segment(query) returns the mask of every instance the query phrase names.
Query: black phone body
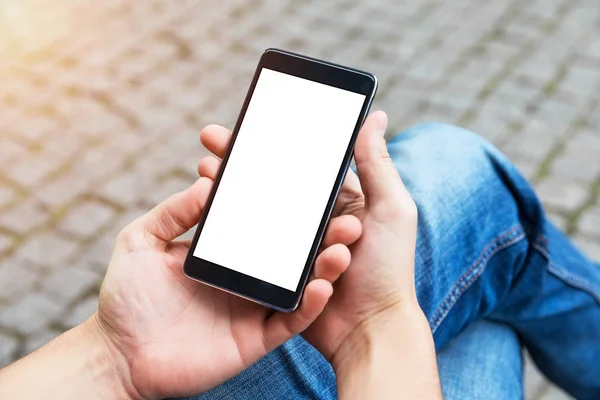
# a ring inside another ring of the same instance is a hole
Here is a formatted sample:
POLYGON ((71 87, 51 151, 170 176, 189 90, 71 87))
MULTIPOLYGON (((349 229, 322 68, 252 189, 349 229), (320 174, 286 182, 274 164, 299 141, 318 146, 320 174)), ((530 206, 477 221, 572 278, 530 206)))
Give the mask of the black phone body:
POLYGON ((377 80, 372 74, 277 49, 267 49, 262 55, 232 134, 229 146, 207 202, 184 264, 184 272, 190 278, 280 311, 289 312, 297 308, 328 223, 333 207, 351 161, 356 138, 369 110, 377 88, 377 80))

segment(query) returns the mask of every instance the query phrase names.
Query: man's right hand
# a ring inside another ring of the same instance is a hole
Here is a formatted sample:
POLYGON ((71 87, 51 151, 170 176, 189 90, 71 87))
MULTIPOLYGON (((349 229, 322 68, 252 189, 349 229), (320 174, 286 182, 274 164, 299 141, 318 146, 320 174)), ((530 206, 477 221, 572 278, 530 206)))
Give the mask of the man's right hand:
MULTIPOLYGON (((362 236, 350 249, 352 254, 350 268, 336 281, 334 293, 323 313, 302 335, 333 363, 337 374, 349 364, 356 366, 356 355, 374 350, 358 348, 364 343, 402 337, 395 332, 403 323, 416 329, 415 336, 423 336, 425 351, 435 367, 431 336, 427 322, 417 302, 414 280, 414 261, 417 226, 417 208, 405 187, 389 155, 384 138, 388 117, 382 112, 374 112, 366 120, 358 136, 355 149, 355 158, 358 176, 349 170, 334 210, 334 216, 351 215, 359 219, 362 225, 362 236)), ((201 131, 201 141, 211 152, 220 157, 224 155, 231 133, 224 128, 212 125, 201 131)), ((215 158, 208 158, 201 161, 198 168, 200 175, 214 179, 220 164, 215 158)))

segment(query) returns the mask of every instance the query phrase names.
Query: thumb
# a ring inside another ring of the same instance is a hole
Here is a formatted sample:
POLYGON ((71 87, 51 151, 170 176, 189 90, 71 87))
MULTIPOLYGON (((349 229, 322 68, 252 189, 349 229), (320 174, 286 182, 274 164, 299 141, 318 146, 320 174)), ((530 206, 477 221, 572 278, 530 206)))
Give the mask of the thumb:
POLYGON ((387 125, 387 115, 381 111, 376 111, 367 118, 360 131, 356 142, 354 154, 359 179, 366 198, 367 206, 371 208, 380 205, 397 204, 407 193, 388 152, 384 136, 387 125))
POLYGON ((119 237, 127 249, 150 247, 163 250, 170 241, 185 233, 198 222, 212 186, 212 181, 207 178, 200 178, 197 182, 187 189, 171 196, 144 215, 135 220, 122 230, 119 237))

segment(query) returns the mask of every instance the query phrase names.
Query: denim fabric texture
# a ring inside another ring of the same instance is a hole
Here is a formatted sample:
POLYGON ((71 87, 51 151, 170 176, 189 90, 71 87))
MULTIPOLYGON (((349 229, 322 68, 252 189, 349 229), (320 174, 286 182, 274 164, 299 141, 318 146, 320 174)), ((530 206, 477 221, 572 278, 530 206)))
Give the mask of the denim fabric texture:
POLYGON ((523 399, 524 394, 523 379, 523 363, 520 339, 514 330, 506 325, 486 320, 481 320, 472 324, 463 332, 451 341, 439 352, 437 357, 439 373, 443 394, 445 400, 469 400, 473 399, 498 400, 516 400, 523 399))
MULTIPOLYGON (((439 370, 445 395, 450 399, 522 399, 522 364, 519 347, 525 345, 539 368, 553 381, 578 399, 600 399, 600 268, 572 245, 568 238, 548 221, 533 190, 513 165, 499 150, 479 136, 460 128, 434 123, 418 125, 395 137, 388 145, 391 156, 419 210, 419 219, 415 279, 419 302, 429 321, 438 351, 439 370)), ((325 359, 299 336, 274 351, 239 375, 195 399, 332 399, 337 398, 334 373, 325 359)))

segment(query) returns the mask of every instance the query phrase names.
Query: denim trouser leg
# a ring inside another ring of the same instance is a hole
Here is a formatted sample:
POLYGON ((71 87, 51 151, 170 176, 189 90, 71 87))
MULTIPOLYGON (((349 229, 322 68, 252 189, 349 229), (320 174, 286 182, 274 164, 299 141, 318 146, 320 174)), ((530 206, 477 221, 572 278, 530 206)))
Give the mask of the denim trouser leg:
POLYGON ((439 373, 444 400, 518 400, 524 397, 523 383, 523 364, 520 339, 514 330, 506 325, 486 320, 480 320, 468 326, 466 330, 452 340, 439 352, 437 357, 439 373))
MULTIPOLYGON (((502 324, 483 320, 470 325, 465 331, 451 341, 438 353, 438 364, 444 399, 449 400, 510 400, 523 398, 522 363, 520 341, 513 329, 502 324)), ((335 376, 331 367, 316 350, 300 337, 297 336, 263 358, 242 373, 210 391, 193 398, 193 400, 215 399, 226 400, 249 400, 314 399, 324 400, 337 399, 337 393, 335 376)))
MULTIPOLYGON (((548 222, 532 189, 505 156, 483 139, 463 129, 440 124, 423 124, 415 127, 399 135, 389 143, 390 153, 419 209, 419 220, 415 278, 419 301, 430 323, 438 350, 465 330, 471 323, 482 318, 494 319, 515 329, 542 370, 554 381, 576 397, 582 399, 600 398, 600 333, 600 269, 571 245, 568 239, 548 222)), ((243 398, 246 394, 268 398, 296 397, 315 398, 334 398, 335 382, 329 367, 321 357, 300 338, 295 338, 256 365, 260 368, 267 368, 281 375, 282 386, 295 387, 298 392, 238 392, 236 398, 243 398)), ((227 385, 248 388, 262 385, 254 379, 258 370, 253 367, 211 393, 215 395, 227 385)))
POLYGON ((600 278, 600 268, 576 249, 545 217, 539 201, 529 185, 506 157, 485 140, 463 129, 439 124, 425 124, 413 128, 401 135, 389 145, 396 164, 419 209, 419 231, 417 253, 416 285, 420 303, 430 323, 438 349, 477 319, 487 317, 506 323, 517 331, 542 371, 552 380, 579 399, 600 399, 600 278))

